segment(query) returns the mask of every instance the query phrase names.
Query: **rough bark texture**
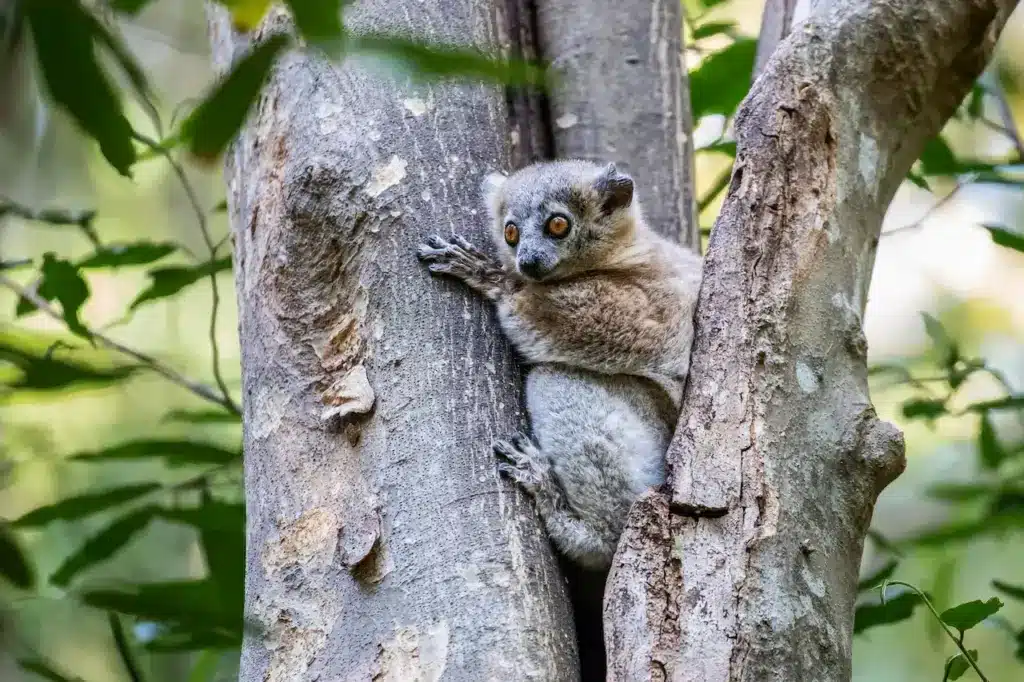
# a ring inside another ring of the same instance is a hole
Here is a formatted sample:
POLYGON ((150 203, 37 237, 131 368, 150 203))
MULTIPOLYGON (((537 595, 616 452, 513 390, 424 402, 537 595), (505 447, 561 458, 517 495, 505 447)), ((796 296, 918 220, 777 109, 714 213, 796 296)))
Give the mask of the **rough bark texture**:
POLYGON ((561 158, 586 158, 617 161, 625 171, 636 173, 638 196, 650 224, 664 235, 678 239, 683 244, 696 247, 700 244, 693 189, 692 129, 687 74, 682 51, 681 2, 673 0, 535 0, 540 54, 559 74, 559 87, 550 100, 555 154, 561 158))
POLYGON ((876 496, 904 467, 902 435, 892 426, 878 420, 870 404, 866 376, 866 344, 861 323, 882 217, 896 189, 928 139, 939 131, 984 67, 1015 0, 838 0, 816 3, 812 17, 778 47, 736 117, 737 157, 725 204, 711 236, 696 319, 696 337, 683 411, 669 455, 672 476, 670 497, 635 505, 609 588, 609 679, 711 682, 781 680, 850 680, 851 636, 859 559, 876 496))
MULTIPOLYGON (((448 84, 414 89, 382 80, 350 59, 340 68, 314 56, 292 52, 279 64, 226 162, 243 354, 246 491, 248 508, 246 613, 267 628, 265 635, 249 637, 242 648, 242 681, 357 680, 574 680, 578 674, 568 601, 552 552, 528 500, 497 475, 488 443, 523 427, 518 371, 485 303, 451 282, 431 279, 415 258, 413 248, 426 234, 451 230, 485 241, 477 188, 484 172, 508 166, 506 102, 498 88, 448 84)), ((346 26, 409 30, 438 39, 494 49, 503 42, 497 1, 367 0, 346 9, 346 26)), ((211 10, 215 60, 222 70, 245 44, 219 10, 211 10)), ((256 36, 288 28, 287 16, 275 9, 256 36)))

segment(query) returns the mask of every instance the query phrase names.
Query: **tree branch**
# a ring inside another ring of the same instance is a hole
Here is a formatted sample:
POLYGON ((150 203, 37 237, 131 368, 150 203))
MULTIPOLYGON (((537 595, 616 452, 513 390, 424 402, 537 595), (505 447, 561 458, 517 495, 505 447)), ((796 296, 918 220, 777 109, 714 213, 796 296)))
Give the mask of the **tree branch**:
POLYGON ((637 174, 645 216, 655 230, 696 250, 700 245, 694 185, 692 125, 685 58, 682 48, 682 4, 677 0, 617 0, 613 2, 594 2, 590 0, 536 0, 540 54, 559 75, 559 89, 550 96, 555 157, 608 159, 620 163, 623 169, 637 174))
MULTIPOLYGON (((667 497, 672 555, 681 559, 680 569, 643 586, 620 616, 640 621, 659 608, 666 626, 643 649, 650 653, 637 678, 731 682, 777 679, 850 680, 852 624, 860 555, 876 497, 904 468, 903 435, 875 415, 867 387, 866 344, 861 325, 882 219, 892 196, 927 142, 952 115, 987 62, 1015 0, 838 0, 817 3, 815 14, 776 48, 736 117, 737 156, 727 196, 711 237, 697 312, 693 356, 678 427, 668 457, 672 492, 667 497)), ((644 580, 617 556, 613 571, 644 580)), ((635 504, 625 535, 635 531, 643 513, 635 504)))
POLYGON ((798 0, 766 0, 760 29, 754 67, 752 75, 752 81, 757 79, 763 70, 767 62, 777 47, 789 34, 797 20, 795 13, 798 0))
POLYGON ((1014 145, 1018 155, 1018 160, 1024 160, 1024 143, 1022 139, 1006 94, 995 73, 990 69, 983 75, 983 80, 987 81, 987 89, 996 101, 1002 123, 1001 132, 1007 136, 1014 145))
MULTIPOLYGON (((201 398, 215 403, 234 413, 239 415, 238 407, 209 387, 199 382, 190 379, 152 357, 129 347, 93 329, 89 329, 89 334, 103 345, 135 360, 174 383, 185 388, 201 398)), ((22 286, 5 275, 0 274, 0 285, 14 292, 22 298, 28 301, 41 312, 58 321, 63 322, 63 316, 34 291, 22 286)))

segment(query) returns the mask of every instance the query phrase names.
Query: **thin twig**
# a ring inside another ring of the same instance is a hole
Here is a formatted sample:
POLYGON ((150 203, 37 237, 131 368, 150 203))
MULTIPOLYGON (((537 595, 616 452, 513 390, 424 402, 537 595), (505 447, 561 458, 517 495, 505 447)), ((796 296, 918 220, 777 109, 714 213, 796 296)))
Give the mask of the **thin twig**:
MULTIPOLYGON (((210 387, 188 378, 152 357, 126 346, 95 330, 89 329, 90 336, 105 346, 134 359, 160 375, 199 396, 223 407, 236 414, 240 413, 238 407, 210 387)), ((54 319, 63 322, 63 316, 36 292, 22 286, 4 275, 0 274, 0 285, 14 292, 29 302, 41 312, 54 319)))
POLYGON ((752 77, 752 82, 756 80, 779 44, 787 37, 793 26, 797 0, 767 0, 763 13, 752 77))
POLYGON ((990 70, 983 78, 988 81, 986 85, 987 91, 995 98, 1003 124, 1003 131, 1015 146, 1019 160, 1024 160, 1024 145, 1005 92, 994 73, 990 70))
POLYGON ((945 633, 956 645, 968 663, 983 682, 989 682, 963 644, 963 637, 958 637, 951 632, 939 613, 923 591, 911 584, 901 581, 886 581, 879 587, 883 604, 885 601, 885 596, 886 590, 889 585, 897 585, 905 587, 916 593, 922 600, 925 605, 931 612, 945 633))
MULTIPOLYGON (((207 217, 183 168, 174 158, 170 151, 156 141, 136 132, 135 138, 164 157, 173 169, 183 188, 194 212, 204 242, 208 250, 211 263, 216 260, 217 246, 214 242, 208 226, 207 217)), ((212 267, 209 276, 212 298, 209 332, 212 356, 212 368, 215 380, 226 402, 231 404, 235 413, 239 412, 223 377, 220 364, 220 353, 216 335, 218 314, 220 299, 216 272, 212 267)))
POLYGON ((967 183, 963 181, 958 181, 955 187, 948 193, 933 204, 927 210, 920 218, 908 224, 895 228, 883 231, 880 236, 887 236, 896 233, 918 228, 922 226, 925 221, 940 209, 950 202, 958 192, 962 190, 967 183))

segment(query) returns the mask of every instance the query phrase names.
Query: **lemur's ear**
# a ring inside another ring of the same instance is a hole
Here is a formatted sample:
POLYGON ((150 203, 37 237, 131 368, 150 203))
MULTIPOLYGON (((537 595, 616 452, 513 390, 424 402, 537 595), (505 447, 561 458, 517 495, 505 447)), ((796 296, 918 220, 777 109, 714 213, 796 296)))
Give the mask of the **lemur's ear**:
POLYGON ((608 215, 618 210, 628 208, 632 203, 634 188, 634 184, 631 177, 619 171, 614 163, 609 163, 601 172, 592 185, 601 197, 601 210, 603 214, 608 215))
POLYGON ((494 218, 498 212, 500 192, 508 178, 504 173, 498 172, 492 172, 485 176, 481 184, 481 193, 486 206, 494 218))

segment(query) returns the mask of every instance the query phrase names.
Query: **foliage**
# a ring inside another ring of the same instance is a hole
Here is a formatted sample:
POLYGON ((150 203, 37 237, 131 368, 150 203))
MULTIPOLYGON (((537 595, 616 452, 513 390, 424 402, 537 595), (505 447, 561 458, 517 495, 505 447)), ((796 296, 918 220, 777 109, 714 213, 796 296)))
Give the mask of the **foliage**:
MULTIPOLYGON (((149 280, 130 303, 126 315, 152 302, 174 298, 206 280, 214 290, 210 342, 217 316, 216 276, 231 271, 231 260, 207 231, 208 211, 199 205, 176 156, 182 150, 194 161, 214 162, 233 140, 278 62, 288 50, 320 49, 337 58, 360 52, 382 58, 415 75, 468 78, 517 85, 545 86, 547 75, 542 66, 483 54, 468 47, 429 44, 407 34, 349 34, 342 20, 343 0, 285 0, 298 32, 267 34, 233 64, 167 135, 147 75, 121 40, 115 24, 83 0, 23 0, 24 11, 12 15, 29 30, 45 94, 75 122, 82 134, 96 142, 104 159, 120 174, 129 177, 141 162, 164 158, 183 184, 208 251, 197 256, 176 242, 107 242, 95 227, 96 211, 71 211, 56 207, 37 209, 0 197, 0 218, 13 217, 58 229, 72 228, 87 239, 92 252, 74 259, 59 253, 42 253, 30 284, 21 285, 6 273, 26 263, 0 263, 0 284, 19 293, 15 314, 20 317, 43 313, 61 321, 73 337, 52 338, 25 331, 0 335, 6 402, 59 399, 74 390, 123 384, 142 370, 151 370, 209 402, 213 408, 169 411, 161 422, 199 425, 240 424, 240 412, 220 374, 218 349, 213 345, 215 387, 205 386, 162 362, 122 345, 87 324, 82 315, 90 296, 89 277, 95 271, 145 268, 149 280), (126 114, 125 93, 136 99, 148 114, 156 139, 135 127, 126 114)), ((23 591, 57 587, 85 606, 106 612, 114 646, 131 679, 142 680, 144 671, 135 661, 137 649, 153 652, 200 652, 190 679, 209 680, 218 661, 213 652, 237 652, 246 626, 243 620, 245 510, 237 495, 241 450, 198 438, 182 439, 156 436, 118 442, 63 457, 90 467, 123 467, 126 463, 156 461, 182 476, 174 483, 146 479, 64 497, 0 524, 0 579, 23 591), (122 552, 158 521, 192 529, 208 570, 203 578, 97 585, 89 583, 89 571, 103 563, 118 561, 122 552), (88 520, 96 529, 40 581, 24 535, 36 529, 88 520)), ((222 0, 237 30, 254 30, 271 6, 269 0, 222 0)), ((35 654, 20 661, 25 670, 50 681, 79 679, 35 654)), ((106 5, 114 14, 133 15, 146 9, 153 0, 114 0, 106 5)))

